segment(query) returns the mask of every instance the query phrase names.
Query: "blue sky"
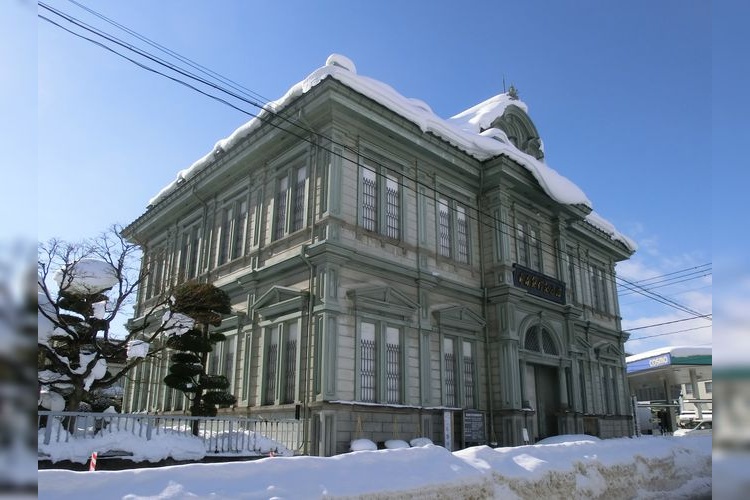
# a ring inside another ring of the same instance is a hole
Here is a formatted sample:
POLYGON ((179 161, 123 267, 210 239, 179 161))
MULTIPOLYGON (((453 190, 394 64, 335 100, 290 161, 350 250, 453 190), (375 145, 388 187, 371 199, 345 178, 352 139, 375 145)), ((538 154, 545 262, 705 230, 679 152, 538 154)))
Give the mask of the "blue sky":
MULTIPOLYGON (((712 12, 709 2, 680 0, 619 2, 581 1, 559 2, 473 2, 457 7, 455 2, 352 2, 148 1, 80 0, 85 5, 272 100, 318 67, 335 51, 354 60, 359 73, 386 82, 404 95, 426 101, 438 115, 446 118, 502 91, 504 82, 515 85, 543 139, 548 164, 580 186, 592 201, 596 210, 639 244, 639 252, 619 271, 631 282, 712 262, 712 224, 727 224, 712 212, 712 162, 727 160, 711 146, 728 138, 711 134, 713 117, 719 113, 711 89, 733 86, 714 67, 724 62, 712 52, 712 12)), ((43 241, 55 236, 74 241, 93 236, 116 222, 126 224, 140 215, 151 197, 249 117, 134 65, 34 17, 7 27, 11 34, 26 22, 37 23, 37 66, 28 70, 37 80, 37 135, 30 147, 38 147, 38 238, 43 241)), ((633 294, 620 300, 625 328, 684 318, 688 315, 633 294)), ((700 312, 711 313, 712 278, 708 277, 654 290, 700 312)), ((711 344, 711 327, 628 343, 633 353, 666 345, 711 344)), ((116 35, 125 35, 66 0, 47 0, 50 5, 116 35)), ((633 332, 633 337, 660 334, 711 324, 696 320, 633 332)), ((16 0, 17 11, 33 10, 26 1, 16 0)), ((23 154, 14 150, 9 160, 23 164, 23 154)), ((729 115, 725 121, 739 124, 742 117, 729 115)), ((27 63, 15 55, 19 68, 27 63)))

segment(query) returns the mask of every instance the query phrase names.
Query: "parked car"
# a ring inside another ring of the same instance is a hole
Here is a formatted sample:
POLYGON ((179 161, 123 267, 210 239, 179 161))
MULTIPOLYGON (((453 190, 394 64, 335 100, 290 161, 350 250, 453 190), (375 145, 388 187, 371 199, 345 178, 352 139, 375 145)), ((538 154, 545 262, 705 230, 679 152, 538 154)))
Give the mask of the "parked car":
POLYGON ((712 435, 712 420, 700 420, 694 427, 686 429, 679 429, 673 432, 673 436, 689 436, 708 435, 712 435))

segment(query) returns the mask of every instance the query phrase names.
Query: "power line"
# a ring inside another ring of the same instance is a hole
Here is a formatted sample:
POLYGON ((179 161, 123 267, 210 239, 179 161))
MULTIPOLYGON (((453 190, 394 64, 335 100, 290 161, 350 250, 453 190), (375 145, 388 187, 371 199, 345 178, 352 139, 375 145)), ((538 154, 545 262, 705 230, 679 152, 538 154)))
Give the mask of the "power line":
MULTIPOLYGON (((712 287, 712 285, 707 285, 699 287, 692 288, 673 293, 672 295, 681 295, 692 292, 712 287)), ((652 300, 650 299, 645 299, 641 300, 640 300, 629 301, 631 302, 620 303, 621 308, 622 307, 631 305, 645 302, 647 300, 652 300)), ((620 297, 624 296, 620 293, 620 297)), ((666 286, 671 286, 669 285, 663 285, 666 286)), ((709 274, 705 276, 710 276, 709 274)), ((680 282, 674 283, 676 284, 680 282)))
POLYGON ((658 337, 672 335, 674 334, 703 329, 712 327, 709 324, 704 326, 698 327, 669 332, 664 333, 645 336, 632 338, 629 338, 628 341, 641 340, 645 339, 658 337))
MULTIPOLYGON (((687 318, 681 319, 665 322, 648 325, 632 328, 627 329, 623 331, 629 332, 660 326, 671 324, 699 319, 702 317, 691 317, 692 318, 687 318)), ((702 316, 706 317, 710 315, 708 315, 702 316)))
MULTIPOLYGON (((650 290, 667 287, 679 284, 685 282, 710 276, 713 274, 710 272, 706 272, 703 274, 699 274, 694 276, 690 275, 685 275, 680 279, 675 278, 671 280, 664 280, 669 281, 655 286, 651 286, 643 287, 647 290, 650 290)), ((631 291, 620 292, 618 296, 623 297, 635 293, 631 291)))
MULTIPOLYGON (((638 283, 642 285, 645 285, 647 281, 651 281, 655 279, 674 275, 684 273, 688 271, 692 271, 712 266, 711 262, 700 265, 682 269, 668 273, 657 275, 639 280, 635 280, 635 283, 638 283)), ((698 272, 703 272, 702 270, 698 272)))
MULTIPOLYGON (((364 158, 369 162, 386 169, 393 170, 374 159, 369 158, 359 150, 355 150, 346 144, 338 143, 331 138, 308 129, 298 123, 294 122, 261 104, 231 92, 216 84, 199 77, 145 51, 126 43, 107 33, 90 26, 41 2, 40 6, 54 13, 81 28, 90 32, 182 75, 200 82, 228 95, 259 108, 272 116, 278 117, 296 127, 319 138, 322 138, 357 155, 357 163, 360 167, 372 170, 372 168, 359 163, 359 158, 364 158)), ((114 49, 88 37, 74 32, 43 16, 38 16, 74 35, 91 42, 132 62, 142 68, 168 78, 187 87, 227 105, 243 113, 256 118, 313 145, 317 146, 331 154, 344 158, 342 154, 318 144, 312 142, 307 137, 301 136, 272 122, 272 121, 243 109, 219 97, 199 89, 177 78, 170 76, 124 55, 114 49)), ((703 315, 676 302, 614 275, 614 279, 627 283, 626 287, 631 290, 663 304, 700 317, 707 318, 711 315, 703 315)), ((190 60, 154 42, 119 24, 115 23, 118 27, 177 58, 186 61, 190 60)), ((515 231, 529 236, 528 232, 522 230, 477 209, 471 209, 498 224, 509 227, 513 230, 506 233, 508 237, 517 241, 516 237, 511 233, 515 231)), ((402 172, 398 172, 399 176, 411 181, 416 185, 424 186, 434 193, 433 200, 437 201, 437 194, 450 198, 436 189, 406 175, 402 172)), ((542 246, 552 248, 547 254, 556 257, 556 250, 577 260, 577 256, 570 253, 563 249, 555 249, 554 245, 544 242, 540 238, 537 242, 543 252, 542 246)), ((479 223, 491 227, 488 223, 468 213, 467 217, 471 218, 479 223)), ((584 266, 572 261, 573 266, 585 271, 584 266)), ((404 183, 398 183, 406 189, 413 189, 404 183)), ((107 22, 114 22, 96 13, 101 18, 107 19, 107 22)), ((84 8, 91 13, 95 13, 92 9, 84 8)), ((384 175, 376 170, 376 175, 384 175)), ((219 74, 207 70, 214 75, 219 74)), ((80 6, 77 2, 69 1, 80 6)))

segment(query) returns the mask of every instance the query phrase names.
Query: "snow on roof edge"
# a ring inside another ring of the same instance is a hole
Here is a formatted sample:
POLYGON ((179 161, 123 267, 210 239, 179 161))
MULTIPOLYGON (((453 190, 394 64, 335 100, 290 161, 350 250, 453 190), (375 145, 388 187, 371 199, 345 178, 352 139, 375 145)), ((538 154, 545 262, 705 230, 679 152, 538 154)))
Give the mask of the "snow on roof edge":
MULTIPOLYGON (((269 113, 275 114, 297 97, 305 93, 329 77, 370 98, 417 125, 424 132, 430 132, 481 161, 501 155, 505 155, 526 168, 535 178, 547 195, 559 203, 569 205, 582 205, 591 208, 592 204, 583 191, 574 183, 543 162, 515 147, 499 129, 488 129, 493 121, 512 105, 529 112, 525 103, 504 93, 492 97, 446 120, 435 115, 427 104, 418 99, 407 98, 385 83, 357 74, 356 67, 349 58, 333 53, 326 61, 325 66, 317 69, 301 81, 294 85, 280 98, 265 105, 257 116, 239 127, 229 136, 216 142, 212 150, 187 168, 180 171, 172 182, 166 186, 150 200, 147 208, 151 208, 171 194, 181 184, 193 177, 212 162, 215 156, 230 149, 259 126, 269 113)), ((613 225, 593 211, 585 220, 605 232, 614 240, 620 241, 633 252, 638 248, 635 242, 618 232, 613 225)))
POLYGON ((592 210, 585 218, 585 221, 598 229, 609 235, 612 240, 621 242, 632 252, 637 251, 638 247, 637 243, 617 230, 614 225, 605 219, 595 211, 592 210))

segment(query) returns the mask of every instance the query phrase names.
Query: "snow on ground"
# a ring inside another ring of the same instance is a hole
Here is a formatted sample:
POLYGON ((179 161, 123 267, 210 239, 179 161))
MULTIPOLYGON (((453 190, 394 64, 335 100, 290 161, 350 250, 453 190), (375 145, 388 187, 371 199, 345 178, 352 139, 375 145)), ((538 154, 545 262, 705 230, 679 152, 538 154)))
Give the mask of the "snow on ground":
POLYGON ((120 498, 132 500, 147 498, 276 499, 359 498, 504 498, 710 498, 712 484, 711 437, 649 437, 594 440, 587 436, 576 436, 558 443, 493 449, 486 446, 474 447, 452 453, 437 445, 369 451, 357 451, 332 457, 273 457, 253 461, 216 464, 196 464, 117 471, 74 472, 63 470, 39 470, 39 498, 71 499, 90 498, 120 498))

